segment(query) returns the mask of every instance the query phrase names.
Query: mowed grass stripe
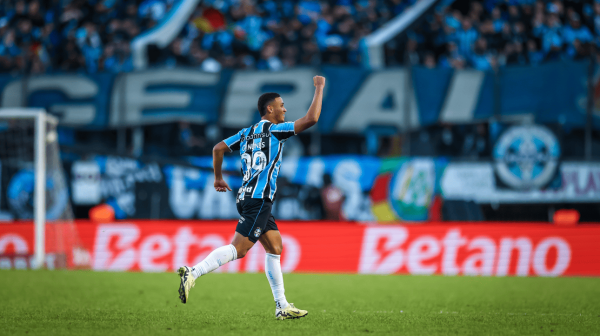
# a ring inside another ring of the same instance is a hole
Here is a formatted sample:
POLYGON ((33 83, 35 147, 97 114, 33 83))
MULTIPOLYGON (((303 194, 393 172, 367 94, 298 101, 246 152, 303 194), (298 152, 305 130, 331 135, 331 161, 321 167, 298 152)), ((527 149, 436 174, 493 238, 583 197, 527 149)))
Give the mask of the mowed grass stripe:
POLYGON ((180 282, 176 273, 122 273, 79 271, 14 271, 0 271, 0 334, 55 335, 153 335, 157 334, 260 335, 357 335, 371 334, 444 335, 570 334, 579 335, 600 334, 600 278, 501 278, 469 277, 284 274, 287 299, 301 308, 309 310, 309 316, 298 320, 278 321, 274 319, 275 306, 265 274, 211 274, 198 280, 190 295, 189 304, 179 303, 177 291, 180 282))

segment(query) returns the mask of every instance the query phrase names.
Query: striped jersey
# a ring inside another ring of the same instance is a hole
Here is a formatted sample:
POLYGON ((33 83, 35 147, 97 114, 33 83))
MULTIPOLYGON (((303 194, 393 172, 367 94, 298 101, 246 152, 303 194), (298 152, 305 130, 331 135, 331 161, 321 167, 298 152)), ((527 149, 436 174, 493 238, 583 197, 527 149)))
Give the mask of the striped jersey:
POLYGON ((243 200, 246 195, 252 198, 264 199, 267 198, 273 200, 277 188, 276 181, 282 160, 282 151, 286 140, 295 134, 294 127, 294 122, 287 122, 278 124, 274 124, 266 120, 263 120, 250 127, 242 129, 234 135, 224 140, 225 143, 232 152, 239 149, 241 157, 243 178, 243 184, 240 189, 239 198, 243 200))

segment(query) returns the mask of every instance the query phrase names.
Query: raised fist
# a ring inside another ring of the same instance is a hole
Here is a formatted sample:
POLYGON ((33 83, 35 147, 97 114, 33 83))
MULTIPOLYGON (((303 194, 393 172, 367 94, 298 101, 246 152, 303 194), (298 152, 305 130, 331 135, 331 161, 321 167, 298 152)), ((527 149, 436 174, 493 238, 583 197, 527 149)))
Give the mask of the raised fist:
POLYGON ((321 86, 322 88, 325 84, 325 78, 321 76, 314 76, 313 78, 315 87, 321 86))

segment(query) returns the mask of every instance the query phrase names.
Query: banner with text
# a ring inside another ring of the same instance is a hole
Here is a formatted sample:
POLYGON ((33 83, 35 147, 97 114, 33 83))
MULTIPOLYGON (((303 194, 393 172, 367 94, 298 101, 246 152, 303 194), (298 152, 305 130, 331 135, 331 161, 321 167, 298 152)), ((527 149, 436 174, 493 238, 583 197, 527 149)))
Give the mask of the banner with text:
POLYGON ((600 163, 588 162, 564 162, 560 163, 558 186, 542 189, 516 190, 498 187, 494 177, 494 168, 491 162, 474 162, 464 163, 456 162, 448 164, 441 179, 441 191, 444 199, 473 201, 477 203, 555 203, 600 202, 600 163))
MULTIPOLYGON (((61 125, 89 129, 100 129, 185 120, 198 123, 219 123, 223 126, 238 128, 246 127, 258 117, 256 102, 261 93, 279 91, 285 99, 288 119, 294 120, 303 116, 313 97, 313 75, 324 75, 327 79, 321 121, 317 126, 321 132, 361 133, 370 125, 392 125, 400 129, 435 124, 439 122, 462 123, 488 119, 494 115, 494 85, 496 78, 493 71, 414 68, 411 74, 412 90, 406 87, 407 70, 400 68, 390 68, 383 71, 369 71, 356 67, 323 66, 318 68, 298 68, 275 72, 242 70, 238 71, 226 70, 219 73, 207 73, 191 68, 157 69, 117 74, 87 74, 61 73, 30 76, 24 86, 23 78, 5 74, 0 74, 0 107, 19 107, 25 102, 28 107, 40 107, 59 117, 61 125), (404 108, 406 99, 412 102, 408 110, 404 108), (404 117, 405 111, 410 114, 409 118, 404 117)), ((587 81, 588 62, 549 63, 534 67, 509 67, 500 69, 499 82, 501 89, 499 113, 504 116, 532 114, 539 123, 559 123, 582 128, 586 121, 587 81)), ((600 126, 600 118, 595 117, 595 127, 600 126)))
MULTIPOLYGON (((433 224, 418 226, 370 226, 344 222, 279 222, 279 226, 283 240, 282 271, 287 272, 315 272, 381 274, 427 274, 489 276, 600 276, 600 250, 596 247, 600 236, 600 225, 584 225, 568 228, 536 223, 524 224, 455 224, 449 225, 433 224)), ((193 221, 136 221, 100 224, 80 221, 76 225, 84 248, 90 253, 92 269, 102 271, 136 271, 159 272, 172 271, 182 265, 193 265, 205 258, 212 250, 229 243, 234 235, 235 222, 193 221)), ((27 268, 33 251, 33 224, 0 224, 0 268, 27 268)), ((216 272, 258 272, 264 270, 265 250, 258 244, 244 258, 224 265, 216 272)))
MULTIPOLYGON (((430 220, 428 212, 436 195, 445 200, 473 201, 480 204, 499 203, 600 203, 600 162, 562 162, 558 164, 556 182, 543 189, 511 189, 498 187, 493 162, 458 162, 440 158, 382 158, 354 155, 338 155, 295 158, 291 157, 283 160, 278 181, 277 194, 273 209, 274 216, 281 220, 320 220, 326 218, 336 220, 389 222, 430 220), (333 219, 327 214, 332 211, 337 213, 333 219)), ((234 193, 218 193, 213 187, 213 173, 207 169, 212 163, 212 157, 199 157, 190 159, 190 163, 198 167, 144 162, 129 158, 97 155, 65 164, 70 190, 48 188, 56 195, 48 205, 47 218, 53 219, 69 205, 69 197, 75 209, 86 209, 99 204, 108 203, 115 211, 117 219, 232 219, 238 217, 234 193)), ((0 161, 0 221, 27 220, 32 219, 33 190, 33 173, 25 168, 16 171, 7 169, 0 161)), ((224 160, 225 170, 240 171, 240 159, 232 154, 224 160)), ((241 176, 227 175, 226 180, 234 190, 241 186, 241 176)))

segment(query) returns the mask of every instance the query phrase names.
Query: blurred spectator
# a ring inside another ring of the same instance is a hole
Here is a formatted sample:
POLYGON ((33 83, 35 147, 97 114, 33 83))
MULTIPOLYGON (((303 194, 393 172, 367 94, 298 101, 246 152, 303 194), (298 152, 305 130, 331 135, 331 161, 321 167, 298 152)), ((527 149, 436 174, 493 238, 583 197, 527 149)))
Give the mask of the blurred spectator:
POLYGON ((431 69, 436 67, 436 62, 435 57, 433 53, 427 53, 425 56, 424 63, 425 67, 431 69))
POLYGON ((203 148, 206 142, 204 138, 196 136, 192 130, 190 123, 182 121, 178 123, 178 136, 181 147, 179 147, 183 149, 182 152, 186 154, 198 154, 198 150, 203 148))
POLYGON ((439 62, 441 66, 448 68, 462 69, 466 66, 466 62, 463 56, 459 53, 457 45, 455 42, 449 42, 446 47, 447 51, 444 55, 442 55, 439 62))
POLYGON ((489 155, 489 143, 487 133, 486 124, 478 124, 473 127, 469 127, 465 134, 463 142, 462 155, 464 157, 476 158, 480 158, 489 155))
POLYGON ((537 43, 535 40, 531 39, 532 40, 527 41, 527 49, 528 61, 531 65, 535 65, 540 64, 543 60, 544 59, 544 55, 542 51, 540 51, 537 43))
POLYGON ((125 42, 121 41, 120 42, 107 46, 107 49, 105 49, 105 53, 104 70, 107 71, 116 73, 121 72, 128 72, 133 70, 133 64, 131 56, 129 44, 125 42))
POLYGON ((478 33, 472 26, 471 20, 468 18, 464 18, 461 24, 461 28, 451 37, 458 45, 458 50, 460 54, 468 58, 473 52, 473 45, 478 37, 478 33))
POLYGON ((321 198, 325 214, 324 218, 328 220, 340 220, 342 207, 345 198, 342 190, 335 186, 332 182, 331 175, 325 174, 323 177, 323 186, 321 190, 321 198))
POLYGON ((489 52, 487 45, 487 41, 483 38, 479 38, 476 42, 470 60, 473 67, 478 70, 483 70, 483 71, 492 69, 495 67, 496 63, 495 57, 489 52))
POLYGON ((440 135, 440 139, 438 143, 438 151, 439 155, 444 156, 454 156, 458 154, 458 150, 460 147, 458 137, 454 128, 450 125, 443 125, 440 135))
POLYGON ((261 52, 261 56, 257 64, 257 69, 262 70, 266 70, 277 71, 282 70, 283 66, 282 62, 277 55, 279 54, 279 47, 277 41, 270 41, 265 44, 261 52))

